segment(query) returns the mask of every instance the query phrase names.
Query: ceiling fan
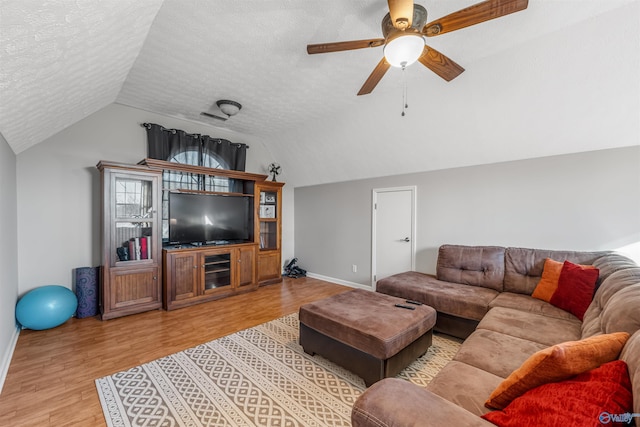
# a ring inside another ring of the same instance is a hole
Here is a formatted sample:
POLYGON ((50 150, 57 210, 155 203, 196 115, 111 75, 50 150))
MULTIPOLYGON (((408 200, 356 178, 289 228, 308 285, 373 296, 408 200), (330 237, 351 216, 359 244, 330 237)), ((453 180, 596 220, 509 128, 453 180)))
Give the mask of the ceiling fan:
POLYGON ((423 6, 413 3, 413 0, 388 0, 389 12, 382 20, 382 28, 383 38, 370 39, 306 45, 308 54, 326 53, 384 46, 384 56, 367 79, 357 95, 370 94, 391 66, 403 68, 418 61, 444 79, 450 81, 462 73, 464 68, 434 49, 425 44, 425 37, 431 37, 460 29, 526 9, 528 5, 528 0, 488 0, 463 9, 426 24, 427 12, 423 6))

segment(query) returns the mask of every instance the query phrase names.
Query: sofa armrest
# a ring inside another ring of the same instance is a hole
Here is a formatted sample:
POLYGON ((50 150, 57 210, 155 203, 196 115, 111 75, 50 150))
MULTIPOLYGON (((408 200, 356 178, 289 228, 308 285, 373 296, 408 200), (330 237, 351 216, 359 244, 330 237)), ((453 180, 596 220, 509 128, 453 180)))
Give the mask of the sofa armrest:
POLYGON ((421 387, 403 380, 392 378, 386 378, 374 384, 361 395, 354 404, 352 411, 352 427, 385 427, 436 426, 455 425, 475 427, 485 427, 494 425, 464 409, 421 387))

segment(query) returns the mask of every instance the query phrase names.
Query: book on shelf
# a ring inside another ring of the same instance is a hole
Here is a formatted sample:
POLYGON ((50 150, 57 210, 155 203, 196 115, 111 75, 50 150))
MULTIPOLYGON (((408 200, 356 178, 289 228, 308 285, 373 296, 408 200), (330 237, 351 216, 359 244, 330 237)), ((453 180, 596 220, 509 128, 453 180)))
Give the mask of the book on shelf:
POLYGON ((131 238, 128 243, 129 247, 129 260, 137 260, 136 256, 136 252, 135 239, 133 238, 131 238))
POLYGON ((139 237, 132 238, 125 244, 128 246, 129 254, 129 260, 141 260, 150 259, 151 253, 151 236, 143 236, 139 237))
POLYGON ((140 245, 141 259, 148 259, 148 254, 147 237, 141 237, 140 240, 140 245))

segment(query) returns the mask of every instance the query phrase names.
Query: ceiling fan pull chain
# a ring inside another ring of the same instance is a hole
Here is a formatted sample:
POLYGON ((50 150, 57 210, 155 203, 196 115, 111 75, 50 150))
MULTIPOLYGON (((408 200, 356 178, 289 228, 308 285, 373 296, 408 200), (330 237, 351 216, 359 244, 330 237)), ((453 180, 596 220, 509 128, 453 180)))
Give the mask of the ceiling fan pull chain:
POLYGON ((402 112, 401 116, 405 117, 405 111, 407 107, 408 109, 407 96, 407 91, 406 72, 406 68, 404 65, 402 68, 403 92, 403 103, 402 112))

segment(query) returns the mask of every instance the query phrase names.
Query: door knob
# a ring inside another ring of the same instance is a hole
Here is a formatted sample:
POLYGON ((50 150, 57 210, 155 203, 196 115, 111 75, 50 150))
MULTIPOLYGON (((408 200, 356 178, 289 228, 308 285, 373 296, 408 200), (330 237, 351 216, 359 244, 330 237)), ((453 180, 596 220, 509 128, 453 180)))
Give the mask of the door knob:
POLYGON ((405 237, 402 241, 406 242, 410 242, 410 241, 409 237, 405 237))

